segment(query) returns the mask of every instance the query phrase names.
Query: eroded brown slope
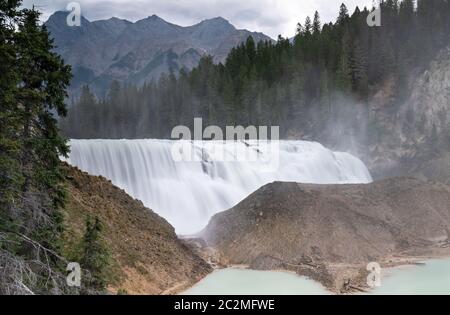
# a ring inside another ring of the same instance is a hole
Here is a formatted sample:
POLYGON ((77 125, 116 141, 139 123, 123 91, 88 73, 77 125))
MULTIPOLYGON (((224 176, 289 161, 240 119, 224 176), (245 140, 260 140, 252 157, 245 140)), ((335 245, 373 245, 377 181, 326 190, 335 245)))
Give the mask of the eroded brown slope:
POLYGON ((450 228, 450 186, 406 178, 387 180, 368 185, 346 185, 322 186, 291 183, 276 183, 265 186, 234 208, 228 211, 215 216, 203 233, 203 237, 209 245, 219 252, 221 262, 225 264, 244 264, 256 269, 284 269, 293 270, 318 280, 330 289, 341 292, 352 287, 364 287, 367 274, 365 268, 369 262, 378 262, 382 265, 401 263, 404 259, 446 254, 450 228))
POLYGON ((111 251, 113 258, 113 268, 114 276, 110 288, 114 292, 121 288, 130 294, 163 294, 174 293, 193 284, 210 272, 210 267, 181 241, 177 237, 173 227, 162 218, 150 210, 144 207, 140 201, 135 200, 103 178, 91 176, 67 165, 68 191, 68 200, 65 220, 67 228, 67 236, 68 242, 75 242, 81 238, 84 230, 86 215, 98 216, 105 228, 102 235, 111 251))

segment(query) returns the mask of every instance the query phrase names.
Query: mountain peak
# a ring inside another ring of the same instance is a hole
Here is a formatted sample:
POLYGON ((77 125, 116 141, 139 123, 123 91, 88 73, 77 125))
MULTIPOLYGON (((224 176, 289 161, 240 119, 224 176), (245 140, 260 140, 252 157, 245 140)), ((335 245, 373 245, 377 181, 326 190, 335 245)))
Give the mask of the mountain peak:
POLYGON ((136 21, 132 26, 133 32, 139 34, 139 33, 143 35, 148 34, 146 35, 153 34, 158 34, 162 36, 167 36, 174 35, 171 33, 178 31, 181 27, 177 25, 173 24, 154 14, 146 18, 136 21))
POLYGON ((202 30, 208 30, 208 32, 223 32, 225 33, 235 31, 236 29, 229 21, 222 17, 217 17, 213 18, 204 20, 193 27, 196 27, 202 30))
POLYGON ((131 23, 132 22, 127 21, 129 20, 119 18, 117 17, 112 17, 107 20, 112 21, 123 21, 131 23))
MULTIPOLYGON (((46 23, 60 23, 61 21, 65 21, 70 12, 68 11, 55 11, 48 19, 46 23)), ((82 23, 84 22, 91 23, 83 16, 81 16, 82 22, 82 23)))
POLYGON ((203 20, 205 21, 214 22, 225 23, 230 24, 230 22, 226 19, 222 17, 218 16, 219 17, 215 17, 210 19, 203 20))
POLYGON ((231 26, 234 28, 234 26, 226 19, 222 17, 217 17, 213 18, 204 20, 198 24, 216 25, 220 25, 231 26))
POLYGON ((160 22, 169 23, 163 19, 162 18, 155 14, 152 14, 154 15, 149 16, 145 19, 143 20, 154 22, 160 22))

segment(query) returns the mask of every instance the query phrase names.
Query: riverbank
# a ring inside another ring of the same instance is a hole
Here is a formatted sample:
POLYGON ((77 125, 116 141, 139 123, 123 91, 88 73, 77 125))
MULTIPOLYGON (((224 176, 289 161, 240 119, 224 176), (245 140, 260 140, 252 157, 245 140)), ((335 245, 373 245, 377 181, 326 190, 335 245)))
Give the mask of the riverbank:
MULTIPOLYGON (((196 283, 189 287, 185 287, 184 290, 178 290, 176 294, 196 294, 196 292, 203 292, 202 289, 194 289, 198 286, 202 286, 203 282, 207 281, 205 292, 211 288, 209 286, 216 288, 224 283, 215 285, 211 281, 221 281, 227 277, 220 276, 215 279, 209 278, 216 273, 221 273, 228 270, 233 270, 254 272, 263 272, 261 277, 265 277, 264 273, 280 273, 295 276, 292 280, 296 279, 304 285, 308 286, 306 282, 312 281, 316 284, 311 286, 315 291, 316 285, 320 286, 326 291, 318 294, 376 294, 377 288, 370 288, 367 284, 367 278, 369 274, 364 264, 331 264, 327 265, 327 275, 313 275, 312 277, 310 272, 304 272, 304 268, 293 268, 293 266, 285 265, 284 267, 271 269, 252 269, 250 265, 224 265, 220 263, 218 253, 210 248, 203 248, 199 245, 205 244, 197 239, 185 239, 184 241, 188 244, 214 268, 213 272, 207 275, 196 283), (335 286, 330 286, 328 282, 321 281, 328 278, 339 279, 352 279, 344 290, 337 290, 335 286)), ((429 262, 438 261, 448 261, 450 272, 450 248, 445 248, 435 247, 432 254, 423 256, 419 255, 415 256, 409 256, 405 252, 405 256, 393 256, 383 261, 378 262, 381 267, 381 282, 384 282, 386 275, 391 275, 401 268, 410 268, 427 266, 429 262)), ((237 280, 242 282, 251 281, 246 278, 245 272, 240 275, 243 279, 237 280)), ((227 294, 227 291, 215 290, 221 294, 227 294)), ((256 285, 254 293, 259 290, 256 285)), ((317 294, 313 292, 302 294, 317 294)), ((279 295, 279 293, 270 293, 273 295, 279 295)), ((237 294, 235 290, 230 293, 237 294)), ((258 294, 249 292, 246 294, 258 294)), ((270 292, 277 292, 275 289, 270 292)), ((450 294, 450 284, 448 293, 450 294)), ((275 277, 274 281, 278 281, 275 277)))
POLYGON ((64 223, 66 227, 64 234, 64 242, 66 250, 73 249, 83 236, 87 217, 98 217, 104 226, 101 237, 105 242, 111 255, 111 267, 109 271, 109 283, 108 288, 110 293, 145 294, 157 295, 164 294, 175 294, 184 290, 197 282, 212 271, 211 267, 182 241, 177 236, 173 227, 165 220, 146 207, 139 201, 134 199, 102 177, 91 176, 75 168, 65 165, 66 183, 68 194, 67 202, 64 211, 64 223))
MULTIPOLYGON (((291 271, 281 270, 263 271, 253 270, 241 265, 242 266, 229 266, 225 268, 215 270, 190 288, 180 292, 180 295, 287 295, 324 295, 341 294, 323 286, 318 282, 291 271)), ((380 276, 380 287, 373 288, 357 289, 344 293, 352 295, 376 295, 397 294, 401 295, 416 294, 431 294, 450 295, 450 289, 450 265, 450 261, 449 257, 433 257, 399 258, 394 262, 389 262, 382 268, 380 276)))
POLYGON ((110 287, 111 293, 124 292, 131 294, 178 294, 193 286, 216 270, 238 265, 259 271, 285 271, 314 280, 331 292, 338 294, 351 294, 368 291, 366 266, 370 262, 378 262, 383 269, 417 263, 425 260, 450 256, 450 244, 448 240, 449 220, 450 189, 446 185, 410 179, 393 179, 366 185, 307 185, 292 183, 276 183, 268 185, 257 191, 233 209, 216 215, 198 239, 178 239, 173 227, 166 221, 102 177, 94 177, 68 166, 67 178, 69 197, 65 217, 67 246, 72 247, 82 236, 86 215, 97 216, 106 224, 102 235, 111 250, 114 262, 113 277, 110 287))
POLYGON ((449 242, 450 212, 450 187, 439 183, 425 182, 410 178, 396 178, 365 185, 307 185, 292 183, 276 183, 265 186, 232 209, 214 216, 210 223, 200 235, 216 255, 209 260, 216 259, 219 265, 228 266, 236 264, 246 265, 255 270, 288 270, 317 281, 333 292, 341 294, 367 291, 367 264, 377 262, 383 269, 413 263, 424 259, 450 256, 449 242))

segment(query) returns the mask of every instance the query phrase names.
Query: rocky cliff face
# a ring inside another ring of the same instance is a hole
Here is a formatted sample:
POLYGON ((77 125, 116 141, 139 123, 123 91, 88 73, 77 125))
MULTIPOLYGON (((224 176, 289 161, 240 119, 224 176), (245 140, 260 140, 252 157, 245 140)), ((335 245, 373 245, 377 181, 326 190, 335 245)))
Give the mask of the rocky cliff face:
POLYGON ((390 97, 396 88, 394 82, 387 82, 371 100, 371 118, 378 126, 378 130, 383 130, 378 142, 371 147, 366 160, 372 170, 382 176, 391 173, 394 169, 396 174, 400 174, 433 176, 437 169, 444 169, 447 165, 446 180, 450 179, 450 160, 448 156, 450 149, 450 47, 440 53, 439 57, 431 62, 427 70, 410 77, 409 98, 402 104, 398 104, 393 107, 385 105, 390 102, 390 97))
POLYGON ((292 270, 317 280, 336 292, 341 292, 351 287, 365 287, 367 274, 366 267, 369 262, 377 262, 384 266, 404 262, 413 257, 419 256, 448 254, 450 231, 450 187, 443 184, 438 184, 412 179, 405 178, 387 180, 368 185, 340 185, 322 186, 291 183, 276 183, 265 186, 231 210, 215 216, 201 235, 210 247, 218 251, 221 264, 243 264, 255 269, 283 269, 292 270))
POLYGON ((371 91, 367 102, 358 100, 338 94, 333 101, 333 110, 330 116, 329 123, 321 123, 313 106, 313 114, 306 115, 307 120, 305 124, 312 124, 311 131, 304 134, 293 134, 293 138, 305 137, 309 139, 316 140, 333 149, 349 152, 361 158, 369 168, 375 179, 397 176, 416 176, 435 179, 446 182, 450 182, 450 47, 438 54, 438 57, 431 61, 425 70, 411 69, 406 80, 408 86, 399 86, 399 80, 393 77, 386 80, 381 86, 371 87, 371 91))
POLYGON ((85 84, 89 84, 98 95, 103 96, 112 80, 140 85, 158 78, 163 73, 176 72, 182 68, 191 69, 198 64, 201 57, 206 54, 212 55, 216 62, 223 62, 231 49, 251 36, 257 41, 272 39, 261 33, 254 33, 244 30, 238 30, 226 20, 222 18, 214 18, 189 27, 183 27, 169 23, 155 15, 134 23, 116 18, 91 22, 83 17, 80 27, 69 27, 66 22, 67 12, 55 12, 45 24, 55 40, 56 50, 73 68, 74 78, 72 84, 73 91, 85 84))
POLYGON ((85 220, 88 215, 99 218, 105 226, 101 236, 107 243, 112 255, 112 263, 110 291, 124 290, 130 294, 167 294, 176 293, 190 286, 208 274, 211 270, 210 266, 189 248, 185 243, 178 239, 172 226, 152 211, 144 207, 142 203, 131 198, 125 192, 114 186, 104 178, 91 176, 67 165, 68 200, 65 211, 65 242, 67 247, 73 246, 82 238, 85 225, 85 220))

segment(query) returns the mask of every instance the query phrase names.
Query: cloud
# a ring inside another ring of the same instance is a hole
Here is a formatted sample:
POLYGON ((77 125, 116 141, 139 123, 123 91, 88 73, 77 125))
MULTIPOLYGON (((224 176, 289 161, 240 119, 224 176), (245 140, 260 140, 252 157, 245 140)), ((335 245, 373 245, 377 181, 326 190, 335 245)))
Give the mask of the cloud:
MULTIPOLYGON (((113 16, 135 21, 146 17, 155 14, 172 23, 184 26, 192 25, 206 19, 219 16, 226 18, 238 28, 243 28, 264 33, 275 38, 280 34, 290 37, 294 35, 297 23, 305 20, 306 16, 312 16, 316 10, 320 12, 323 22, 335 21, 342 1, 328 0, 137 0, 133 1, 125 0, 77 0, 81 5, 83 15, 90 20, 105 19, 113 16)), ((55 10, 64 10, 71 0, 23 0, 24 6, 29 7, 33 4, 44 13, 43 19, 47 19, 55 10)), ((362 9, 364 6, 371 7, 373 0, 342 0, 352 13, 357 5, 362 9)))

